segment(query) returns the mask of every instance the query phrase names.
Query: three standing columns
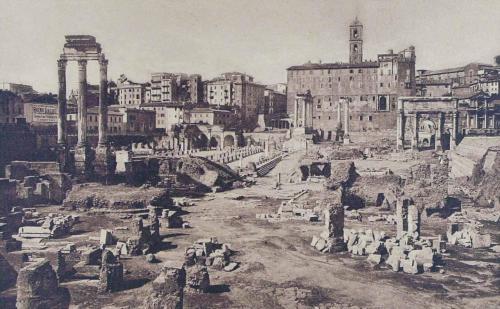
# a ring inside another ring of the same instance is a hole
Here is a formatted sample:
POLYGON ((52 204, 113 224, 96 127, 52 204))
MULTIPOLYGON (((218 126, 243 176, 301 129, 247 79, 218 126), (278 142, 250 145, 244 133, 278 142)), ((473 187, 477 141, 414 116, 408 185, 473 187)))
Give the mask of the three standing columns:
MULTIPOLYGON (((77 143, 75 149, 75 168, 77 175, 87 178, 95 172, 99 176, 107 176, 114 173, 114 169, 109 150, 107 138, 107 89, 108 85, 107 76, 107 70, 108 60, 105 59, 103 54, 100 54, 98 59, 100 67, 99 113, 98 114, 98 146, 94 157, 87 140, 87 59, 78 59, 78 90, 77 113, 77 143)), ((66 136, 66 118, 67 114, 66 87, 66 71, 67 59, 62 57, 58 61, 58 80, 59 84, 58 103, 57 141, 62 150, 59 158, 61 163, 61 167, 66 170, 67 155, 66 146, 67 141, 66 136)))

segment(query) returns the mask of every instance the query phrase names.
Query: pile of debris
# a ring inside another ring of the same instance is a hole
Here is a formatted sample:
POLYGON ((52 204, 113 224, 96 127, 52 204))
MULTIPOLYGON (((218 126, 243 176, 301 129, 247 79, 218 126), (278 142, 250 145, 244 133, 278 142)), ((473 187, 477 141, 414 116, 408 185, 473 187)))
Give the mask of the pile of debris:
POLYGON ((335 190, 341 187, 345 188, 351 186, 357 176, 356 170, 355 166, 353 162, 336 162, 331 165, 331 175, 329 176, 324 184, 327 189, 335 190))
POLYGON ((79 215, 63 215, 51 213, 48 216, 33 223, 41 225, 37 226, 23 226, 19 228, 18 236, 22 238, 57 238, 66 235, 70 233, 73 225, 79 222, 79 215))
POLYGON ((162 268, 158 277, 153 281, 151 290, 144 301, 143 307, 146 309, 171 308, 184 308, 184 288, 186 284, 186 272, 183 263, 167 262, 162 268))
MULTIPOLYGON (((131 227, 126 234, 126 239, 118 239, 121 237, 116 237, 118 240, 115 248, 113 251, 115 255, 130 255, 134 256, 139 255, 146 255, 153 252, 161 242, 160 231, 160 224, 157 215, 149 218, 150 224, 146 226, 141 218, 138 218, 133 221, 131 227), (134 236, 129 236, 131 234, 134 236)), ((114 243, 113 239, 115 238, 108 232, 104 237, 101 233, 101 245, 104 240, 106 245, 110 245, 114 243)))
POLYGON ((6 177, 17 182, 17 201, 23 205, 28 207, 37 203, 46 203, 51 202, 60 204, 63 200, 67 191, 71 189, 72 183, 69 175, 60 172, 60 164, 56 162, 39 162, 17 161, 13 161, 6 166, 5 173, 6 177))
MULTIPOLYGON (((368 260, 371 264, 378 265, 384 262, 395 271, 403 270, 405 273, 416 274, 420 272, 433 270, 435 265, 439 258, 439 254, 445 250, 445 242, 439 237, 435 239, 420 239, 420 211, 410 198, 403 197, 398 199, 396 213, 397 235, 394 239, 387 237, 384 232, 367 229, 344 229, 344 208, 339 205, 329 208, 325 214, 326 230, 318 237, 314 236, 311 245, 323 252, 335 252, 331 249, 332 237, 337 241, 342 240, 351 254, 362 256, 368 255, 368 260)), ((338 244, 337 249, 343 248, 338 244)))
POLYGON ((209 266, 215 269, 219 270, 232 271, 237 268, 239 264, 236 262, 231 262, 230 259, 234 252, 230 249, 230 245, 225 243, 219 243, 215 237, 197 240, 194 244, 186 249, 185 256, 185 266, 191 266, 196 264, 204 266, 209 266))
POLYGON ((290 220, 302 220, 311 222, 315 222, 319 221, 319 210, 316 208, 313 209, 309 208, 305 208, 305 204, 301 204, 293 203, 293 199, 287 202, 282 202, 276 214, 256 214, 256 219, 265 219, 270 222, 274 222, 290 220))

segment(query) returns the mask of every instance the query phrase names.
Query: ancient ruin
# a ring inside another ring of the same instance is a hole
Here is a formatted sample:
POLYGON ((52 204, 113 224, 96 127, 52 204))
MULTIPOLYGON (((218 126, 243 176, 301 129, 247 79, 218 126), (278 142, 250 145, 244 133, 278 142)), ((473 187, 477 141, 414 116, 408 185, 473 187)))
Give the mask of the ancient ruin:
POLYGON ((500 56, 487 63, 499 30, 491 25, 500 11, 500 4, 455 3, 386 1, 354 5, 347 1, 314 5, 289 1, 284 5, 263 6, 254 2, 164 3, 154 0, 140 6, 104 1, 92 3, 58 1, 57 5, 13 1, 1 6, 7 17, 0 19, 3 77, 35 82, 35 86, 0 81, 0 309, 116 308, 260 308, 329 309, 390 308, 499 308, 500 218, 500 56), (329 59, 298 64, 294 62, 343 53, 337 44, 345 44, 349 56, 345 62, 329 59), (405 49, 365 53, 366 46, 386 49, 381 33, 405 49), (473 56, 466 65, 442 69, 434 60, 448 57, 449 63, 460 63, 467 54, 473 56), (91 35, 55 35, 40 32, 58 28, 73 31, 87 29, 91 35), (53 46, 64 45, 57 59, 57 78, 42 71, 54 66, 53 46), (429 29, 440 34, 432 41, 434 52, 424 45, 429 29), (232 69, 251 70, 252 65, 262 71, 258 77, 232 69), (287 83, 262 84, 281 76, 287 83), (197 67, 205 75, 181 70, 197 67), (314 54, 320 43, 325 52, 314 54), (60 40, 60 44, 48 46, 52 39, 60 40), (40 11, 50 17, 42 21, 40 11), (345 31, 346 42, 339 41, 345 31))

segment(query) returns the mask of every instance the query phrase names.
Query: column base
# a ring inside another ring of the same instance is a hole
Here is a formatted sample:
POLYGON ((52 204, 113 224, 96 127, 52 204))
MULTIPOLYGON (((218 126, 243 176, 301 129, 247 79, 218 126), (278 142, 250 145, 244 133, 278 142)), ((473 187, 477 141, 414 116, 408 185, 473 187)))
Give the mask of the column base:
POLYGON ((67 173, 72 171, 73 170, 73 166, 68 147, 64 144, 58 144, 56 149, 57 161, 60 165, 60 169, 62 173, 63 172, 67 173))
POLYGON ((435 150, 436 152, 440 152, 443 151, 442 145, 439 143, 440 144, 436 143, 435 146, 435 150))
POLYGON ((346 145, 351 143, 349 135, 344 135, 343 140, 343 144, 346 145))
POLYGON ((108 182, 115 173, 116 167, 116 159, 112 155, 111 151, 108 145, 98 145, 95 152, 94 170, 94 174, 99 181, 108 182))
POLYGON ((93 168, 92 163, 94 159, 94 154, 91 148, 87 145, 77 145, 75 149, 75 175, 79 180, 84 181, 88 181, 93 175, 93 168))

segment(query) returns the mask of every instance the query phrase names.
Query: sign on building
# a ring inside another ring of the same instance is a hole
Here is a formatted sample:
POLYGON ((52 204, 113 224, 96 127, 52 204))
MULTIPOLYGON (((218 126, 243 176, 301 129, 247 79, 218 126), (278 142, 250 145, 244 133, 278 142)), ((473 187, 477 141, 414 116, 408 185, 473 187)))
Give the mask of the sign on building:
POLYGON ((37 104, 32 104, 32 122, 49 123, 57 123, 58 115, 57 109, 57 105, 37 104))

